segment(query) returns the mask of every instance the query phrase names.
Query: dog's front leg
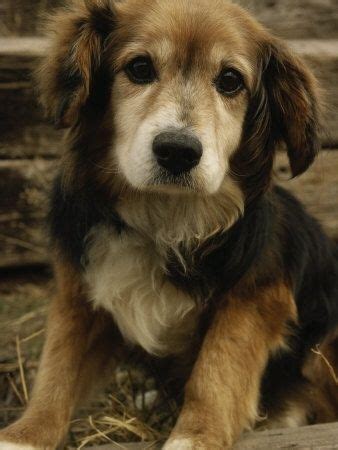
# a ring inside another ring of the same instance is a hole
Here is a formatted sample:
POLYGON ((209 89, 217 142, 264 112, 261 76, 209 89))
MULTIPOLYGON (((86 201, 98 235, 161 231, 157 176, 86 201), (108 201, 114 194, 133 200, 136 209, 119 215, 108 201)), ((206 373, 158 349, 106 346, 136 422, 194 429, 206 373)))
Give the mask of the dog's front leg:
POLYGON ((31 400, 24 415, 15 423, 4 430, 0 431, 0 450, 46 450, 54 449, 62 440, 67 431, 70 419, 76 404, 90 388, 92 381, 100 379, 107 362, 110 361, 109 354, 113 347, 116 353, 117 347, 117 340, 116 333, 110 326, 110 322, 93 312, 84 295, 77 274, 65 267, 59 273, 59 280, 60 294, 52 303, 47 327, 47 337, 31 400))
POLYGON ((287 320, 296 320, 295 305, 289 289, 281 282, 275 285, 263 288, 253 296, 244 295, 233 293, 222 306, 220 306, 207 333, 190 379, 187 383, 183 408, 170 438, 164 447, 165 450, 190 450, 194 449, 213 450, 224 450, 230 448, 244 429, 250 427, 254 422, 257 416, 260 383, 270 352, 282 345, 287 334, 287 320))

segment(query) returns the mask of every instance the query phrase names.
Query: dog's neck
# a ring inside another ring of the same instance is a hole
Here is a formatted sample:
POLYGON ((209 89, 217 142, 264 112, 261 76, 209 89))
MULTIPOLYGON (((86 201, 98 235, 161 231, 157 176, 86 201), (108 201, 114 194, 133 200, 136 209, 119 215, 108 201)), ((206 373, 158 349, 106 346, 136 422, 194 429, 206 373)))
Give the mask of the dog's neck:
POLYGON ((244 211, 243 195, 238 187, 232 183, 225 183, 217 194, 205 196, 189 193, 178 194, 160 193, 149 193, 130 191, 126 191, 119 196, 116 203, 116 210, 118 215, 126 225, 142 235, 147 239, 153 240, 160 251, 174 250, 182 246, 190 249, 200 244, 212 236, 226 231, 240 218, 244 211))
POLYGON ((113 234, 125 233, 131 236, 135 235, 145 243, 150 245, 161 258, 169 277, 176 285, 191 291, 198 290, 197 295, 205 297, 205 291, 210 292, 209 285, 215 286, 226 279, 226 288, 234 283, 233 275, 242 274, 251 263, 250 253, 257 255, 261 246, 260 242, 265 233, 265 221, 257 208, 246 208, 242 215, 243 202, 241 191, 225 185, 219 193, 213 196, 149 194, 126 192, 117 197, 110 197, 93 189, 91 185, 83 186, 79 189, 64 189, 60 177, 55 186, 50 217, 52 236, 67 256, 78 266, 85 264, 87 242, 92 230, 101 225, 107 226, 113 234), (218 268, 222 268, 222 273, 218 273, 218 268), (244 226, 247 232, 241 233, 244 226))

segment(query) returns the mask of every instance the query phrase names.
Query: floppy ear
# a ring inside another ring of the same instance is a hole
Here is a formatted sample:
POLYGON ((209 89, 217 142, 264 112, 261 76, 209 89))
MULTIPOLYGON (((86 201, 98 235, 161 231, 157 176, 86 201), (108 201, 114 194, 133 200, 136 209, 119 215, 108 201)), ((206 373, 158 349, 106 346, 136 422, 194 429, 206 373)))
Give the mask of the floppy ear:
POLYGON ((319 137, 319 111, 318 90, 316 80, 307 67, 285 46, 278 40, 272 40, 267 44, 268 50, 265 68, 263 74, 263 81, 266 88, 271 117, 271 125, 275 142, 284 141, 286 145, 292 173, 294 177, 303 173, 312 163, 320 148, 319 137))
POLYGON ((70 7, 62 9, 54 15, 49 22, 48 29, 51 34, 51 44, 37 74, 41 95, 41 101, 49 117, 53 119, 58 127, 69 127, 76 123, 82 107, 86 104, 91 92, 93 81, 100 68, 105 41, 114 26, 114 13, 112 3, 108 0, 75 0, 70 7))

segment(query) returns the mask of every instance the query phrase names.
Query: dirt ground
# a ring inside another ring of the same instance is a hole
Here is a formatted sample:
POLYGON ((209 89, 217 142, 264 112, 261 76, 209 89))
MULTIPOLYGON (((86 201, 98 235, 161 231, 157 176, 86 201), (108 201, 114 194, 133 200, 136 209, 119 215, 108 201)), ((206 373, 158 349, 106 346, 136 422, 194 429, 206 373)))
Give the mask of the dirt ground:
MULTIPOLYGON (((165 390, 159 383, 154 374, 133 356, 122 363, 113 375, 110 385, 96 396, 87 406, 79 410, 72 423, 65 447, 67 449, 79 449, 96 444, 115 442, 140 441, 155 441, 165 438, 174 421, 177 407, 174 401, 168 400, 165 390)), ((47 269, 41 268, 30 271, 17 271, 0 274, 0 429, 11 422, 21 414, 29 398, 43 342, 45 322, 49 301, 55 290, 51 272, 47 269)))

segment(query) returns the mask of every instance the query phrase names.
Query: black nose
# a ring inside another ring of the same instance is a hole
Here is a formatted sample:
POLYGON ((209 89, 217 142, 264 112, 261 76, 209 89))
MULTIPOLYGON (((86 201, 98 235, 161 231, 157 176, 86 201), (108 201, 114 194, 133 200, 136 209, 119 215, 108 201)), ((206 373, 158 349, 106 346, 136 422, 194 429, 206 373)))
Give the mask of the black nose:
POLYGON ((190 171, 193 167, 197 166, 202 156, 203 150, 201 142, 194 136, 186 132, 168 131, 169 132, 164 132, 156 136, 153 143, 153 151, 160 166, 168 170, 171 174, 176 175, 190 171))

